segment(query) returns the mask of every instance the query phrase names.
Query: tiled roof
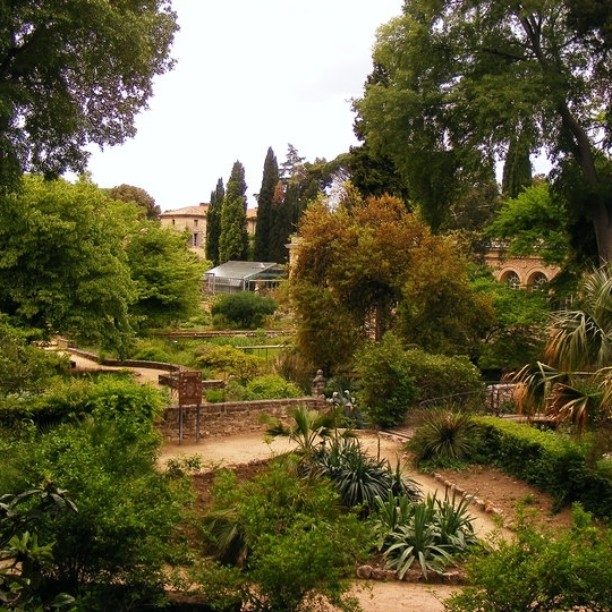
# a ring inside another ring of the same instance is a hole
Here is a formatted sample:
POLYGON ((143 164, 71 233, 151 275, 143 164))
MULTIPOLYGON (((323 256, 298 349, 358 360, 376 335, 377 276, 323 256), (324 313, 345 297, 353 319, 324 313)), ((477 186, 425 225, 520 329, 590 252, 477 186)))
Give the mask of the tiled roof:
POLYGON ((169 217, 181 215, 188 216, 205 216, 210 205, 206 204, 195 206, 190 206, 172 210, 166 210, 161 213, 161 217, 169 217))

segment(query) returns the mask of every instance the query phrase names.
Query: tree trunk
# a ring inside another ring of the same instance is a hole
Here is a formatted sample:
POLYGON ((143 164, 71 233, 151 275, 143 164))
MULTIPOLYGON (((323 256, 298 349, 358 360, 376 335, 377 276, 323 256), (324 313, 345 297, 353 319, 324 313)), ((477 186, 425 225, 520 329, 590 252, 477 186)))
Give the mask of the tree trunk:
POLYGON ((599 256, 603 263, 612 262, 612 202, 606 202, 601 200, 595 203, 591 209, 591 213, 596 235, 599 256))

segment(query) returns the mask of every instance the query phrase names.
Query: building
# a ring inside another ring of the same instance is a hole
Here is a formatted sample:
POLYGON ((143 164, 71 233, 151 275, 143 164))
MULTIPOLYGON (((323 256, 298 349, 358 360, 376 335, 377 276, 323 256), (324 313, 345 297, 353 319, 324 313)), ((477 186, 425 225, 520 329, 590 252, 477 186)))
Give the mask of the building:
POLYGON ((491 269, 496 280, 518 288, 537 288, 551 281, 560 271, 559 267, 545 264, 538 256, 526 256, 522 257, 506 255, 502 246, 498 245, 492 245, 485 254, 485 261, 487 265, 491 269))
POLYGON ((191 206, 162 212, 160 216, 160 221, 162 226, 169 227, 180 232, 188 232, 189 237, 188 240, 189 248, 199 256, 204 257, 205 253, 206 235, 206 217, 209 205, 204 202, 196 206, 191 206))
POLYGON ((265 291, 276 287, 286 275, 285 266, 272 262, 228 261, 207 271, 204 277, 205 281, 204 288, 207 293, 232 293, 244 291, 265 291))
MULTIPOLYGON (((198 205, 185 207, 173 210, 168 210, 161 213, 160 218, 161 224, 181 232, 188 232, 189 236, 189 248, 198 255, 203 257, 205 256, 206 234, 207 229, 206 222, 206 218, 209 207, 208 203, 202 203, 198 205)), ((246 210, 247 230, 249 236, 254 236, 256 227, 257 209, 251 208, 246 210)))

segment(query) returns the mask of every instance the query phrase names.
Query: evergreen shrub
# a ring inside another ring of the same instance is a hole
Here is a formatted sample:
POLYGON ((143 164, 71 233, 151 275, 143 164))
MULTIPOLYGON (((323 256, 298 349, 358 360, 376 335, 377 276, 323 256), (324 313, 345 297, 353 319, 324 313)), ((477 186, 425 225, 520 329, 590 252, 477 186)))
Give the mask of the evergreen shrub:
POLYGON ((217 328, 221 328, 228 327, 238 329, 255 329, 263 323, 264 317, 273 314, 277 308, 276 302, 271 298, 262 296, 256 293, 248 291, 222 296, 212 306, 211 313, 213 316, 213 325, 217 328))
POLYGON ((541 431, 527 424, 491 417, 478 416, 473 418, 476 430, 475 437, 475 455, 480 460, 490 463, 552 495, 558 507, 578 500, 589 512, 605 518, 612 518, 612 480, 605 468, 606 461, 593 465, 589 459, 589 443, 587 439, 577 440, 567 435, 549 431, 541 431))

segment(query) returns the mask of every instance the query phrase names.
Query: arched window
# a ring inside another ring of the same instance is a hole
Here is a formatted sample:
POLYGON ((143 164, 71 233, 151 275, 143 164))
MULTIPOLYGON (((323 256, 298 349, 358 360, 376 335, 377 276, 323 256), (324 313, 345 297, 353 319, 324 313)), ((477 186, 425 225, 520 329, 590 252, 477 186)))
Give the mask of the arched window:
POLYGON ((542 272, 538 271, 531 274, 528 280, 528 285, 530 289, 537 290, 544 290, 548 282, 548 277, 542 272))
POLYGON ((503 273, 500 280, 507 285, 512 288, 518 288, 520 285, 520 279, 517 273, 513 270, 509 270, 503 273))

